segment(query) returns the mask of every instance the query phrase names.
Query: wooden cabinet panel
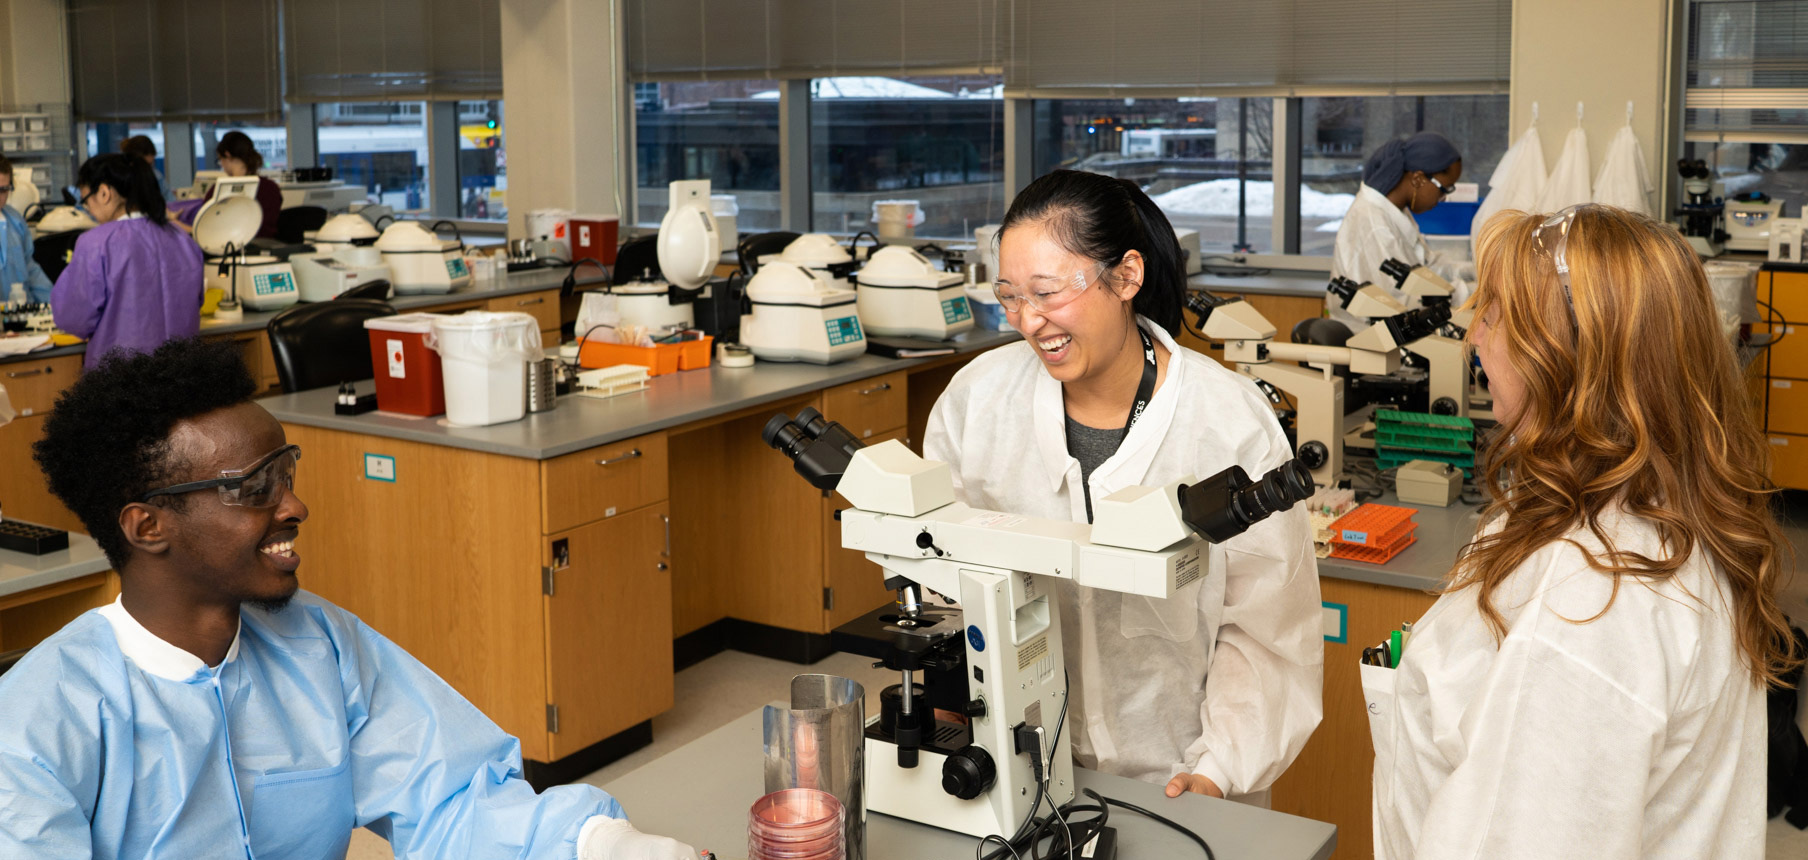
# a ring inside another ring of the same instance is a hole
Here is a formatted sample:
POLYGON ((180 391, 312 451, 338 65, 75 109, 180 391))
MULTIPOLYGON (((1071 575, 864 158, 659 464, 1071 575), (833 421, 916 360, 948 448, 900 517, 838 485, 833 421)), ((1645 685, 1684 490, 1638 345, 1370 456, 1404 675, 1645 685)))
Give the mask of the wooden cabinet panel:
POLYGON ((1783 434, 1808 435, 1808 381, 1781 379, 1770 379, 1767 384, 1768 414, 1766 428, 1769 432, 1783 434))
MULTIPOLYGON (((826 586, 832 590, 832 606, 825 607, 826 627, 831 630, 894 600, 894 593, 883 586, 884 575, 880 567, 867 559, 863 553, 843 548, 841 541, 841 524, 833 517, 836 510, 850 507, 850 503, 838 494, 823 500, 823 531, 826 586)), ((875 436, 867 442, 874 444, 893 439, 903 441, 906 431, 897 430, 875 436)))
POLYGON ((908 422, 907 373, 900 371, 824 390, 822 412, 830 420, 840 423, 857 437, 864 439, 893 430, 904 428, 908 422))
POLYGON ((667 439, 665 433, 656 433, 589 449, 542 462, 543 488, 543 534, 554 534, 586 523, 608 518, 667 498, 667 439))
POLYGON ((672 660, 672 598, 667 507, 664 503, 546 538, 544 564, 555 567, 553 594, 545 599, 546 614, 548 702, 557 707, 558 732, 548 732, 548 748, 554 759, 569 755, 672 708, 674 700, 674 676, 672 660))
POLYGON ((1769 438, 1772 461, 1771 470, 1771 479, 1779 487, 1791 489, 1808 489, 1808 437, 1770 433, 1769 438))
POLYGON ((38 415, 49 412, 57 395, 74 382, 81 372, 83 358, 80 354, 51 358, 10 362, 0 365, 0 386, 4 386, 15 411, 24 416, 38 415))
POLYGON ((1808 380, 1808 322, 1798 324, 1754 324, 1751 328, 1754 337, 1761 338, 1780 336, 1778 340, 1763 353, 1760 359, 1755 362, 1765 374, 1772 377, 1808 380))
POLYGON ((1768 303, 1783 320, 1794 323, 1808 323, 1808 274, 1789 272, 1767 272, 1759 271, 1756 290, 1758 301, 1768 303))
POLYGON ((45 477, 32 456, 31 447, 42 435, 46 415, 39 414, 28 417, 22 415, 0 429, 0 496, 0 511, 6 518, 35 523, 76 532, 86 533, 86 527, 50 491, 45 477))
POLYGON ((1418 620, 1436 599, 1424 592, 1321 577, 1322 600, 1348 608, 1345 643, 1325 642, 1323 719, 1292 766, 1273 786, 1272 809, 1334 824, 1338 829, 1337 858, 1372 857, 1371 792, 1374 753, 1358 666, 1362 649, 1378 643, 1402 622, 1418 620))
POLYGON ((300 585, 352 612, 422 662, 510 734, 521 739, 524 757, 546 762, 546 649, 541 571, 539 464, 525 459, 365 435, 286 424, 287 441, 302 446, 307 456, 295 479, 296 494, 310 509, 297 541, 300 585), (365 479, 366 453, 394 458, 394 481, 365 479))
POLYGON ((560 316, 559 289, 507 296, 491 299, 486 308, 491 311, 504 312, 522 312, 534 315, 541 330, 557 330, 560 325, 560 316))

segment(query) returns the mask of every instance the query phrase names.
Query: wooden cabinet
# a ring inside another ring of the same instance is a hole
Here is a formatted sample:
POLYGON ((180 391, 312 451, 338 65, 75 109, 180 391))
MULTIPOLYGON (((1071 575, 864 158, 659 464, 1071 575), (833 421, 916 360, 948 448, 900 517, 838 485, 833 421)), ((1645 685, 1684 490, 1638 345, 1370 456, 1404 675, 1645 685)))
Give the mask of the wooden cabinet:
POLYGON ((654 434, 590 449, 541 462, 545 534, 561 531, 583 523, 602 519, 667 498, 667 440, 664 434, 654 434))
POLYGON ((550 570, 546 612, 548 703, 554 717, 550 722, 547 747, 553 759, 567 756, 668 710, 673 704, 671 543, 667 506, 662 503, 545 538, 543 561, 550 570))
POLYGON ((0 386, 4 386, 14 410, 21 416, 41 415, 50 411, 57 396, 79 376, 82 366, 82 355, 67 355, 53 358, 12 362, 0 365, 0 386))
POLYGON ((906 426, 908 417, 909 401, 907 391, 907 375, 902 371, 827 389, 823 392, 821 410, 827 419, 843 424, 856 438, 868 439, 906 426))
POLYGON ((77 532, 85 532, 84 525, 50 491, 46 480, 33 457, 31 448, 42 436, 45 421, 56 399, 80 375, 82 359, 81 354, 0 364, 0 380, 18 417, 0 429, 0 504, 0 516, 77 532))
POLYGON ((1808 271, 1776 271, 1766 267, 1757 274, 1756 300, 1769 306, 1782 321, 1753 326, 1753 334, 1781 338, 1757 355, 1748 371, 1754 403, 1772 446, 1771 480, 1781 488, 1808 489, 1808 271))
POLYGON ((23 592, 0 597, 0 652, 34 647, 85 612, 112 602, 120 593, 120 582, 117 572, 106 570, 23 592))
POLYGON ((490 300, 487 305, 487 310, 499 312, 524 312, 535 316, 545 344, 550 348, 558 343, 561 320, 560 290, 555 289, 531 293, 500 297, 490 300))

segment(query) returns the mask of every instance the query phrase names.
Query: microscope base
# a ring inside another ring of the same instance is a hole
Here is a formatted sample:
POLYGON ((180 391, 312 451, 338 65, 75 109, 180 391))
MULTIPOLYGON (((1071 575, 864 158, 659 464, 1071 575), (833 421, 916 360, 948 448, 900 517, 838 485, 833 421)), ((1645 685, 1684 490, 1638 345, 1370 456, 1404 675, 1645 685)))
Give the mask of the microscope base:
MULTIPOLYGON (((896 745, 869 736, 865 741, 867 809, 976 837, 999 835, 1009 839, 1021 824, 1035 795, 1033 786, 1019 802, 995 804, 992 795, 1001 790, 999 785, 973 800, 962 800, 946 793, 942 788, 941 775, 946 755, 927 749, 920 750, 917 768, 902 768, 897 765, 896 745), (1016 820, 1005 820, 1000 811, 1009 813, 1016 820)), ((1075 793, 1070 759, 1056 768, 1055 778, 1050 782, 1050 799, 1057 806, 1071 802, 1075 793)))

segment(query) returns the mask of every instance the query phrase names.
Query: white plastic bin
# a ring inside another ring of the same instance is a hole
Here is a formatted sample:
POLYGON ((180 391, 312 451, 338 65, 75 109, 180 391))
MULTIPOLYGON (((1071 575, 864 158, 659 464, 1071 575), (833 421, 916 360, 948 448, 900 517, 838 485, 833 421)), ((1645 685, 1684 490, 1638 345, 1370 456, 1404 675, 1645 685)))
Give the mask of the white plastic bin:
POLYGON ((539 360, 543 356, 537 319, 529 314, 473 311, 436 319, 427 345, 440 353, 444 380, 447 421, 455 426, 485 426, 517 420, 525 416, 525 375, 527 362, 539 360))

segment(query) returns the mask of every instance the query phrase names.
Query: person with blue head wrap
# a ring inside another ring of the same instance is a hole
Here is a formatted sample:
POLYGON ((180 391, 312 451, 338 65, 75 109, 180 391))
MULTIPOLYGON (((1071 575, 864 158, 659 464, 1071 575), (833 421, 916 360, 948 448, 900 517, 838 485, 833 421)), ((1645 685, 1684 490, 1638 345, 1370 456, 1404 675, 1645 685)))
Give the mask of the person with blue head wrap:
MULTIPOLYGON (((1410 307, 1412 302, 1395 287, 1394 279, 1381 271, 1381 263, 1393 258, 1417 266, 1429 266, 1458 287, 1458 301, 1466 297, 1467 283, 1473 271, 1469 264, 1448 259, 1428 249, 1414 217, 1431 209, 1452 192, 1462 173, 1462 155, 1446 137, 1433 132, 1421 132, 1408 138, 1390 140, 1371 153, 1363 166, 1362 183, 1337 232, 1331 274, 1384 288, 1410 307)), ((1368 324, 1341 309, 1336 296, 1326 295, 1329 314, 1357 331, 1368 324)))
POLYGON ((0 857, 307 860, 345 857, 353 828, 364 827, 388 840, 399 860, 506 858, 510 860, 696 860, 689 846, 634 830, 616 799, 592 785, 564 785, 537 792, 522 778, 521 745, 412 656, 346 611, 298 588, 296 538, 309 513, 293 484, 300 449, 287 443, 282 425, 251 399, 258 388, 231 345, 183 338, 144 354, 117 351, 77 380, 57 402, 33 451, 54 493, 75 511, 120 575, 120 599, 77 618, 0 675, 0 857))

